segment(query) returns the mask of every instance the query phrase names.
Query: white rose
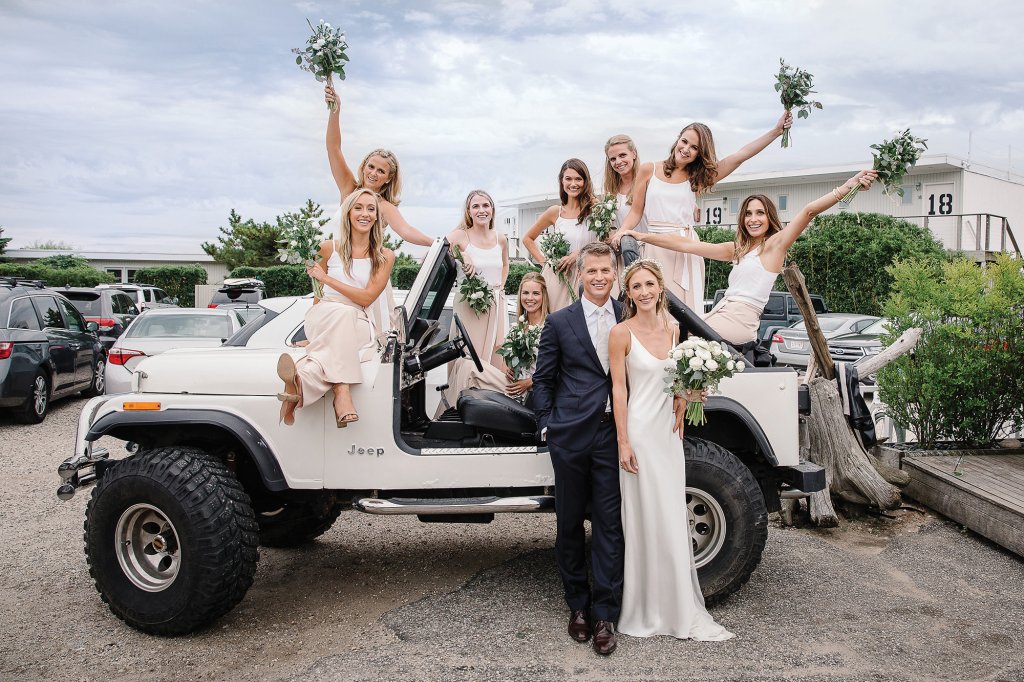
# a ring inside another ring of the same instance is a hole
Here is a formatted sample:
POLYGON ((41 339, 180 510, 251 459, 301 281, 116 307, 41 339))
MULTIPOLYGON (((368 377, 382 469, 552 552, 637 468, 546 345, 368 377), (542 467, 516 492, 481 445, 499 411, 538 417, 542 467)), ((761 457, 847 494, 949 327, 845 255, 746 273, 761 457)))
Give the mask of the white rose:
POLYGON ((744 362, 740 361, 736 361, 736 371, 741 372, 744 370, 745 366, 744 362))
POLYGON ((484 292, 478 291, 471 294, 470 298, 473 300, 477 300, 483 298, 484 294, 484 292))
POLYGON ((696 356, 704 360, 711 359, 711 355, 708 351, 703 348, 696 348, 695 351, 696 356))
POLYGON ((682 351, 678 349, 674 349, 669 353, 669 357, 674 361, 679 361, 682 357, 682 351))
POLYGON ((730 371, 734 370, 736 366, 735 362, 729 359, 726 363, 726 369, 730 371))
POLYGON ((695 352, 692 348, 688 348, 683 350, 683 352, 685 356, 689 358, 693 358, 695 356, 695 352))
POLYGON ((697 357, 691 357, 688 363, 689 367, 694 370, 699 370, 702 368, 703 364, 702 360, 697 357))
POLYGON ((715 360, 711 359, 707 359, 704 361, 704 365, 707 371, 714 371, 718 369, 719 365, 715 360))
POLYGON ((315 41, 314 46, 318 48, 322 48, 326 42, 322 38, 315 41))
POLYGON ((617 208, 616 207, 616 203, 614 200, 610 199, 606 202, 606 208, 611 209, 617 208))
MULTIPOLYGON (((521 323, 525 323, 526 321, 526 317, 525 315, 521 315, 520 317, 519 315, 519 322, 521 323)), ((532 324, 530 328, 532 329, 532 324)))

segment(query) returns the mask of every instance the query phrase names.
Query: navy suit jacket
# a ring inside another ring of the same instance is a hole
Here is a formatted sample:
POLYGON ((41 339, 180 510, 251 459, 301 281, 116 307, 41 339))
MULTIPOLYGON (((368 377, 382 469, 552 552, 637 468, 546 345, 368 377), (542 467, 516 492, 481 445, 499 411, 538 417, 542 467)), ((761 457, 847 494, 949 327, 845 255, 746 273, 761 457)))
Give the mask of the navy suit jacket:
MULTIPOLYGON (((572 451, 582 451, 592 447, 611 392, 611 377, 602 367, 589 333, 581 300, 547 317, 539 343, 537 365, 533 378, 533 395, 534 407, 539 430, 547 428, 546 439, 549 445, 572 451)), ((618 301, 612 299, 616 320, 621 320, 622 308, 618 301)))

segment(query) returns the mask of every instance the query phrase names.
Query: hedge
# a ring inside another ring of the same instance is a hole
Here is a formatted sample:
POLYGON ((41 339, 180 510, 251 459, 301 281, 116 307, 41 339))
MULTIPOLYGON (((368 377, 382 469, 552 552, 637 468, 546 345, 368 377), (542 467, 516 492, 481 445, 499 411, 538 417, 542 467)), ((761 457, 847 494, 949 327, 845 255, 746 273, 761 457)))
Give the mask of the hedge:
POLYGON ((882 339, 887 345, 910 327, 922 327, 923 333, 913 353, 900 357, 879 371, 877 380, 891 420, 912 431, 923 446, 932 447, 939 439, 951 440, 971 446, 987 446, 999 438, 1007 427, 1019 431, 1024 423, 1024 323, 1024 278, 1018 262, 1004 255, 983 269, 963 257, 943 264, 931 258, 897 262, 887 270, 895 285, 883 311, 890 321, 890 333, 882 339))
POLYGON ((510 262, 508 275, 504 288, 506 295, 514 295, 518 294, 519 286, 524 275, 528 272, 540 272, 541 268, 526 261, 510 262))
POLYGON ((113 283, 117 281, 112 274, 90 267, 55 268, 33 263, 2 263, 0 267, 0 275, 43 280, 47 285, 57 288, 66 286, 81 287, 93 287, 101 283, 113 283))
POLYGON ((266 288, 265 292, 267 297, 291 296, 304 296, 312 291, 311 281, 305 270, 304 266, 300 264, 293 264, 289 265, 278 265, 267 267, 240 266, 231 271, 230 278, 250 278, 254 277, 264 282, 266 288))
POLYGON ((137 283, 150 284, 163 290, 170 296, 178 299, 178 304, 183 307, 193 307, 195 302, 194 295, 196 285, 202 285, 207 283, 207 271, 199 265, 189 265, 187 266, 165 266, 136 269, 133 281, 137 283))
POLYGON ((926 229, 905 220, 877 213, 843 213, 817 216, 789 253, 789 261, 796 263, 804 274, 809 291, 823 296, 832 311, 872 315, 880 315, 893 285, 893 274, 887 268, 899 259, 930 259, 940 262, 946 260, 945 248, 926 229))
POLYGON ((391 278, 392 286, 397 289, 402 289, 406 290, 410 289, 418 274, 420 269, 420 263, 406 263, 396 264, 392 271, 391 278))
MULTIPOLYGON (((716 291, 728 288, 728 276, 732 267, 731 263, 705 259, 705 289, 704 298, 713 299, 716 291)), ((716 243, 731 242, 735 240, 735 230, 727 228, 714 226, 695 226, 695 230, 703 242, 716 243)))

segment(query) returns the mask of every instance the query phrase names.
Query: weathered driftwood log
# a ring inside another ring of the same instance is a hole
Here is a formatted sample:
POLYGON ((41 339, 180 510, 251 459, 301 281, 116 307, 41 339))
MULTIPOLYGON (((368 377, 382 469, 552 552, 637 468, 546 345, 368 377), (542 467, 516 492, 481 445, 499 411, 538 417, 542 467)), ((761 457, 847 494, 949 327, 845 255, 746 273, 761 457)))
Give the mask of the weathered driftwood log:
MULTIPOLYGON (((812 493, 809 499, 810 519, 816 526, 830 527, 838 525, 839 520, 833 504, 833 497, 856 504, 872 505, 882 509, 895 509, 901 504, 900 487, 909 484, 909 475, 886 465, 867 453, 845 417, 838 389, 834 381, 835 365, 828 351, 827 342, 819 327, 802 274, 797 266, 792 264, 783 269, 785 281, 803 315, 812 351, 805 380, 809 387, 811 398, 811 414, 807 421, 806 438, 800 439, 807 444, 806 458, 823 466, 825 470, 827 486, 822 492, 812 493)), ((876 372, 890 362, 913 349, 920 337, 921 329, 910 329, 886 350, 858 366, 860 377, 876 372)), ((791 519, 793 510, 784 508, 783 522, 791 519)))

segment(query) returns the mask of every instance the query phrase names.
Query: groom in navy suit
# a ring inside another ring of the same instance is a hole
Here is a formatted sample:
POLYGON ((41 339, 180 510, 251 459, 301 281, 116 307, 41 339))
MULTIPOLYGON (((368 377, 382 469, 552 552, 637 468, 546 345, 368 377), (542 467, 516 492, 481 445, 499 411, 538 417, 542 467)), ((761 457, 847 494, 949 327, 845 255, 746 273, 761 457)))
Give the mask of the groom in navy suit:
POLYGON ((570 612, 569 635, 578 642, 586 642, 593 636, 593 649, 604 656, 614 652, 617 642, 614 625, 619 615, 622 589, 624 544, 620 509, 619 466, 615 424, 611 414, 608 342, 609 330, 621 319, 621 305, 609 296, 616 278, 613 253, 608 245, 597 241, 581 248, 576 265, 584 286, 581 300, 549 316, 542 331, 533 383, 535 411, 542 438, 548 443, 555 475, 556 505, 556 556, 570 612), (589 503, 592 532, 591 562, 594 581, 592 590, 587 576, 584 519, 589 503))

